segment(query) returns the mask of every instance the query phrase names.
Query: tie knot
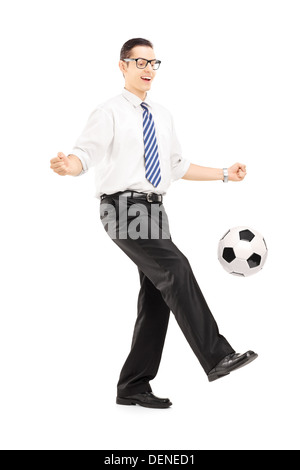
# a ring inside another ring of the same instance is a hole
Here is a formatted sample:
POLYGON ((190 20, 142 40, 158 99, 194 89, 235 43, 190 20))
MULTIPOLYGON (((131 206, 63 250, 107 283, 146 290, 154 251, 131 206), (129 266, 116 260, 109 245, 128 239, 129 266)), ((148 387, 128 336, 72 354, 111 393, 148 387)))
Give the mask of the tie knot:
POLYGON ((148 111, 148 106, 144 101, 143 103, 142 101, 141 106, 144 110, 148 111))

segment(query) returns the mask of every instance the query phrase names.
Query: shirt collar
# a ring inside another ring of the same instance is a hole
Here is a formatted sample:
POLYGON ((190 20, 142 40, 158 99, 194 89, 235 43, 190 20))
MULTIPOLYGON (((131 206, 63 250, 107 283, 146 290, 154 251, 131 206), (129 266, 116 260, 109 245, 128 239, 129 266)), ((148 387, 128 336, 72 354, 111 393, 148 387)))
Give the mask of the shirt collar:
POLYGON ((123 89, 122 95, 125 98, 135 106, 133 107, 137 107, 140 106, 142 102, 143 102, 152 107, 152 99, 151 101, 148 97, 148 93, 146 93, 146 98, 143 100, 141 100, 138 96, 124 88, 123 89))

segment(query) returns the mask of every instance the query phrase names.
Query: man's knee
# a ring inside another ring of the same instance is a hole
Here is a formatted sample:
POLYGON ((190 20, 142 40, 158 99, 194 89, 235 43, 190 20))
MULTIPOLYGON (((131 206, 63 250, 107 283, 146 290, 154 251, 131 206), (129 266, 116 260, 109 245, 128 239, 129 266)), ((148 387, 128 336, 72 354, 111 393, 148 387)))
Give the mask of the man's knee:
POLYGON ((188 258, 180 252, 172 259, 172 264, 169 268, 169 276, 172 287, 174 289, 178 292, 182 290, 182 289, 186 289, 187 284, 191 271, 191 267, 188 258))

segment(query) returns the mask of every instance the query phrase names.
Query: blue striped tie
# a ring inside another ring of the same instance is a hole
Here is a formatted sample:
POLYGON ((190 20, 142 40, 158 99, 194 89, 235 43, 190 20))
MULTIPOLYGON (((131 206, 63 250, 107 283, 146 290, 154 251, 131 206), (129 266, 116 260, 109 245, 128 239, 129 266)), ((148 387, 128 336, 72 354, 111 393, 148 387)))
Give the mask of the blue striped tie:
POLYGON ((142 102, 141 106, 143 109, 143 133, 144 137, 145 157, 145 167, 146 177, 152 185, 156 188, 161 180, 161 174, 159 160, 158 149, 155 132, 155 128, 152 114, 148 108, 146 103, 142 102))

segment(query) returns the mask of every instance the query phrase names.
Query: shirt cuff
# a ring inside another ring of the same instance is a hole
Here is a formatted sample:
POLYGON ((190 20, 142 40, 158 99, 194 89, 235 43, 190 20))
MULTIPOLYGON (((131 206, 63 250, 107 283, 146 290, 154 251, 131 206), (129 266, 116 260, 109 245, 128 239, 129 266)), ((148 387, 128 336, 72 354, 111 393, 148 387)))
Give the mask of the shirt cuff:
POLYGON ((82 170, 77 176, 80 176, 88 171, 88 165, 87 167, 85 152, 82 150, 78 148, 73 148, 70 154, 72 154, 78 157, 82 164, 83 169, 82 170))
POLYGON ((172 174, 172 181, 175 181, 183 177, 188 170, 191 163, 190 161, 185 159, 181 159, 180 163, 173 169, 172 174))

